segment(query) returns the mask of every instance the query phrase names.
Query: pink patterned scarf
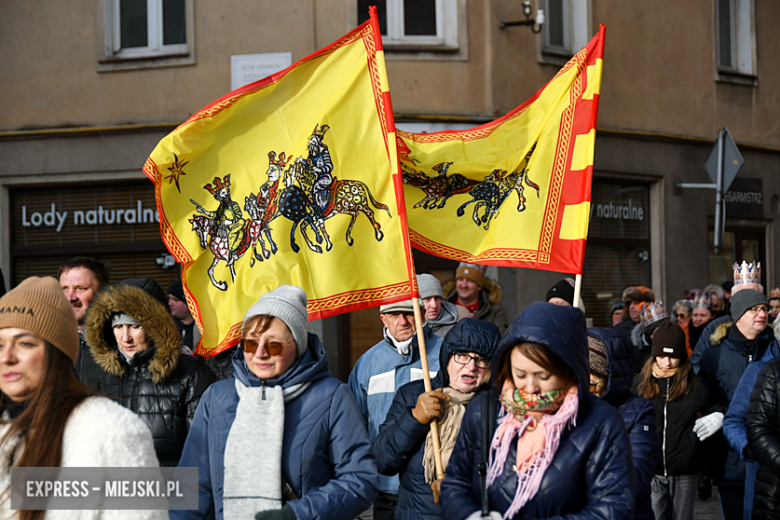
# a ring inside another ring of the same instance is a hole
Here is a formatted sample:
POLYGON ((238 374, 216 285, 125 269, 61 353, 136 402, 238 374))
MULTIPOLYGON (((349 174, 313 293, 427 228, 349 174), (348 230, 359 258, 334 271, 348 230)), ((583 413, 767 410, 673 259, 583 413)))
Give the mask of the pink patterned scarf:
POLYGON ((559 390, 537 394, 528 394, 516 389, 510 377, 503 385, 501 398, 502 408, 496 431, 491 442, 490 463, 488 474, 488 485, 492 484, 504 471, 505 463, 513 442, 516 438, 518 486, 512 503, 503 516, 506 520, 512 517, 538 492, 544 474, 551 462, 558 448, 562 432, 566 427, 575 425, 579 402, 577 387, 573 386, 565 393, 559 390))

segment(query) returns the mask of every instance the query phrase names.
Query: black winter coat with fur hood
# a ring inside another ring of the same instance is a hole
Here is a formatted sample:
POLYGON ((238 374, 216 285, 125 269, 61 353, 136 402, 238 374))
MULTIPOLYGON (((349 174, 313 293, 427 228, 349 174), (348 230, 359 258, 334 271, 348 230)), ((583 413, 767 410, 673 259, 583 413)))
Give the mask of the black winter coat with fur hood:
POLYGON ((156 454, 161 466, 177 466, 201 395, 214 380, 212 373, 200 358, 181 354, 179 332, 167 309, 141 288, 129 285, 117 285, 102 291, 91 304, 86 326, 86 334, 94 359, 103 371, 97 381, 96 389, 136 413, 149 427, 153 437, 156 454), (138 352, 128 360, 118 349, 111 324, 112 316, 118 313, 128 314, 142 327, 152 345, 149 349, 138 352))

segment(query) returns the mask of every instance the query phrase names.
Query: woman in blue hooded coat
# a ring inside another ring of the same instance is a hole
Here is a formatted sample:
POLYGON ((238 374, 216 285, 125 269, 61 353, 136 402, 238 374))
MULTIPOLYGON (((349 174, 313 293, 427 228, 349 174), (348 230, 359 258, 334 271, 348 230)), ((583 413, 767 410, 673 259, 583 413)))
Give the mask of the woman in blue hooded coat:
POLYGON ((380 473, 387 475, 400 474, 400 485, 395 520, 441 519, 441 507, 438 502, 438 487, 441 483, 436 477, 430 438, 430 421, 438 419, 442 459, 447 462, 456 441, 466 406, 490 378, 490 361, 500 338, 499 330, 494 324, 482 320, 464 319, 454 325, 444 338, 440 351, 439 364, 441 368, 432 382, 432 392, 425 392, 423 380, 413 381, 400 388, 372 446, 380 473), (430 487, 435 483, 435 491, 430 487))
POLYGON ((240 346, 233 359, 235 379, 222 380, 212 385, 202 396, 186 441, 179 467, 199 467, 199 509, 195 511, 171 511, 171 519, 254 518, 264 520, 352 519, 370 506, 378 491, 378 475, 361 413, 348 387, 330 376, 323 346, 315 335, 307 333, 306 293, 298 287, 285 285, 267 293, 246 313, 240 346))
POLYGON ((624 420, 631 444, 636 480, 636 496, 634 520, 651 520, 655 518, 651 503, 651 486, 658 458, 659 445, 655 423, 655 412, 652 402, 631 393, 635 370, 635 350, 622 333, 610 329, 600 328, 591 328, 587 330, 588 338, 591 382, 590 391, 619 410, 624 420))
MULTIPOLYGON (((529 306, 519 315, 501 340, 492 363, 492 387, 495 395, 491 403, 496 409, 487 474, 487 491, 490 514, 494 519, 547 518, 565 515, 569 518, 609 518, 613 520, 631 519, 634 505, 634 472, 629 439, 622 418, 617 410, 589 392, 588 354, 584 314, 577 308, 537 302, 529 306)), ((449 520, 478 519, 482 516, 480 471, 482 434, 482 399, 469 404, 442 486, 443 516, 449 520)))

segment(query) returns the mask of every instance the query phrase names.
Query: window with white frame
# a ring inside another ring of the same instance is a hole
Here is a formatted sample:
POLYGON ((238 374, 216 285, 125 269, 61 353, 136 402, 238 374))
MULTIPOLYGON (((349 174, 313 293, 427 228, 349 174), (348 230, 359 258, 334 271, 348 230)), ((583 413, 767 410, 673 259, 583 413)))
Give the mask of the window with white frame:
POLYGON ((718 71, 725 74, 755 75, 755 23, 753 7, 753 0, 715 0, 717 61, 718 71))
POLYGON ((389 49, 395 48, 439 48, 443 50, 456 50, 458 46, 457 0, 358 0, 358 24, 368 20, 368 7, 375 4, 384 46, 389 49))
POLYGON ((105 0, 106 57, 110 59, 139 58, 150 58, 186 55, 188 53, 187 8, 192 3, 187 0, 105 0))
POLYGON ((589 0, 540 0, 540 7, 544 9, 545 21, 542 30, 542 61, 564 62, 587 45, 589 38, 589 0))

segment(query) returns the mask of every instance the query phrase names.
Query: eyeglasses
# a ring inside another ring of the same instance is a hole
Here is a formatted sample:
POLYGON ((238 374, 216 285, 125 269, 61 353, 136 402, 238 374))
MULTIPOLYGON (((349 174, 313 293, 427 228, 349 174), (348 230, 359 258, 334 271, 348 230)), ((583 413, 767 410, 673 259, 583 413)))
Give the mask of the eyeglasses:
POLYGON ((473 359, 477 368, 484 369, 489 368, 491 363, 490 359, 485 358, 477 356, 472 356, 468 354, 457 353, 452 356, 455 362, 461 365, 467 365, 473 359))
POLYGON ((599 379, 598 381, 589 383, 590 387, 595 388, 604 381, 603 379, 599 379))
POLYGON ((683 318, 685 318, 689 315, 682 313, 679 313, 675 314, 676 318, 680 319, 683 318))
POLYGON ((762 312, 768 313, 769 312, 769 308, 767 306, 763 305, 758 305, 751 308, 750 307, 749 311, 757 313, 762 312))
MULTIPOLYGON (((294 339, 286 342, 281 342, 271 341, 264 344, 263 346, 266 352, 271 356, 276 356, 280 355, 285 345, 294 342, 294 339)), ((255 354, 261 344, 255 340, 247 339, 242 339, 240 342, 241 347, 244 352, 250 354, 255 354)))

